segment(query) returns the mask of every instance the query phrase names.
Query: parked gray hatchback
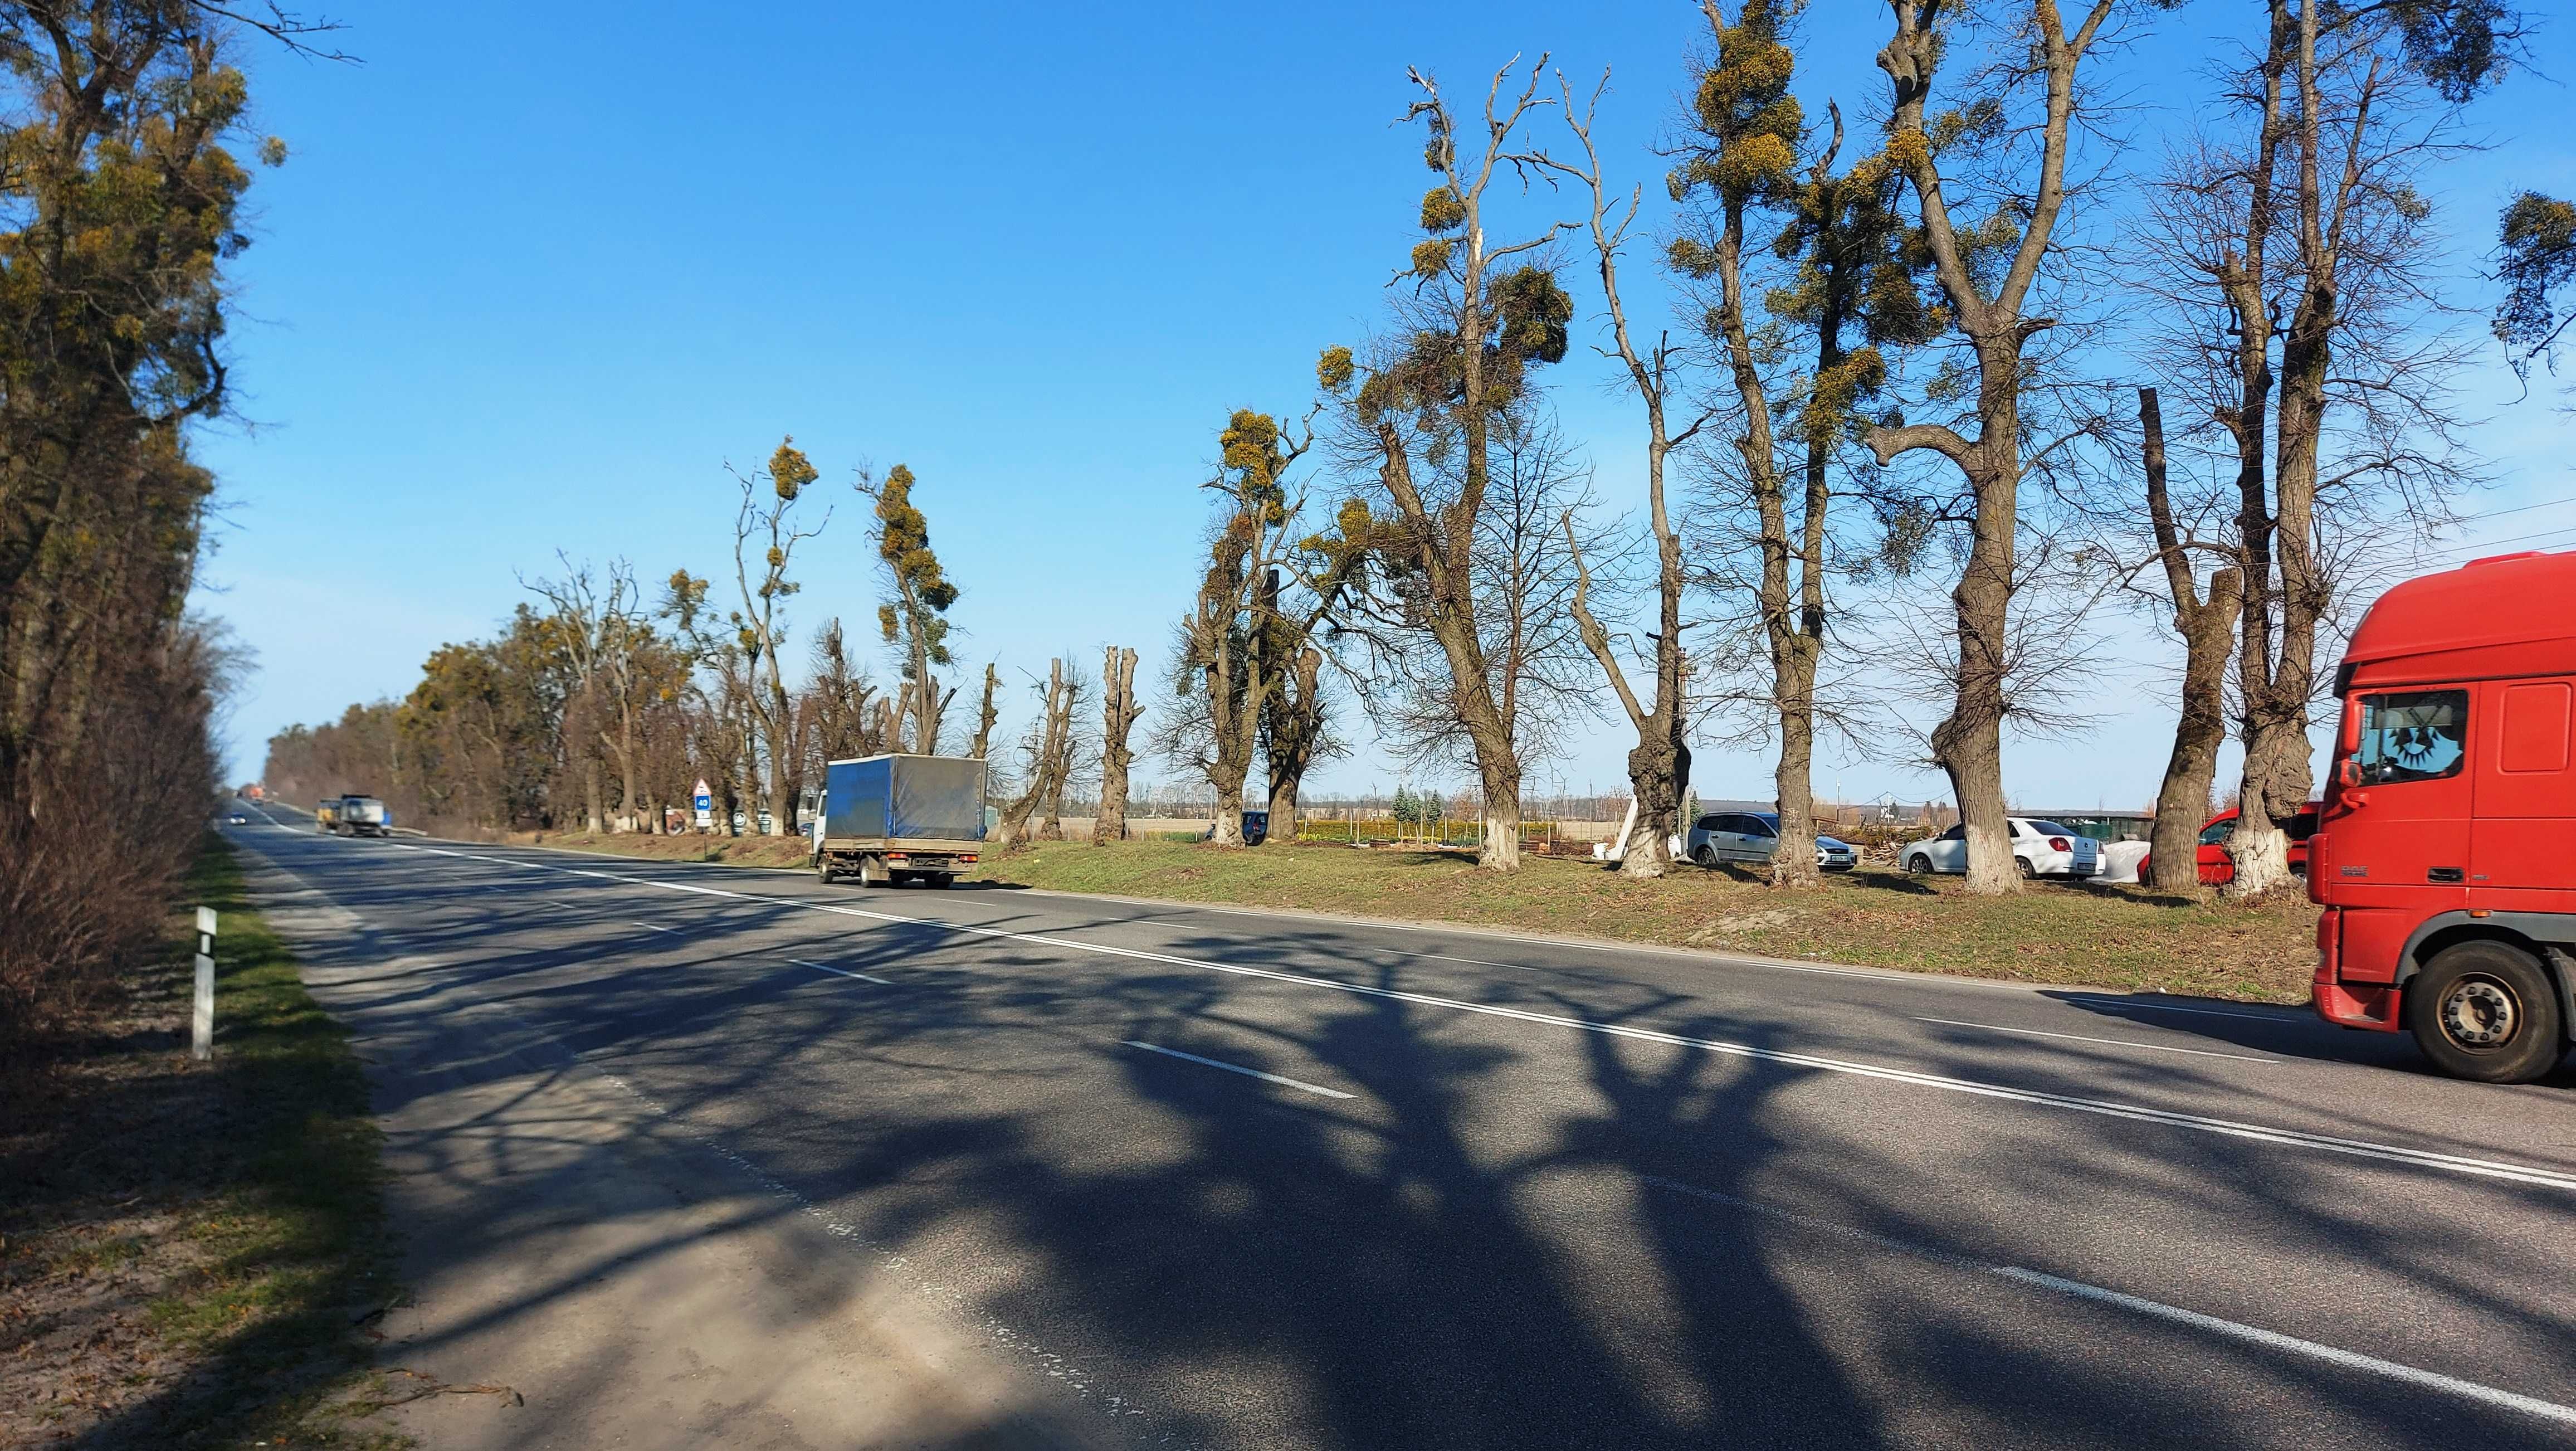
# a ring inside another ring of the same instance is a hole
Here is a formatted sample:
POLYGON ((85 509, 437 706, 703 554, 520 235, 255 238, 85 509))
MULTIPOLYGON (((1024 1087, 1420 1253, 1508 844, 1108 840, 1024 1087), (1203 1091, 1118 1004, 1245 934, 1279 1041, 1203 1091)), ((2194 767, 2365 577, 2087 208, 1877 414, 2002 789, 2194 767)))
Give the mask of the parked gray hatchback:
MULTIPOLYGON (((1779 816, 1775 813, 1711 813, 1696 819, 1687 835, 1686 854, 1703 867, 1715 867, 1724 862, 1768 864, 1776 853, 1779 841, 1779 816)), ((1851 871, 1858 863, 1858 850, 1845 842, 1820 834, 1816 839, 1817 867, 1827 871, 1851 871)))

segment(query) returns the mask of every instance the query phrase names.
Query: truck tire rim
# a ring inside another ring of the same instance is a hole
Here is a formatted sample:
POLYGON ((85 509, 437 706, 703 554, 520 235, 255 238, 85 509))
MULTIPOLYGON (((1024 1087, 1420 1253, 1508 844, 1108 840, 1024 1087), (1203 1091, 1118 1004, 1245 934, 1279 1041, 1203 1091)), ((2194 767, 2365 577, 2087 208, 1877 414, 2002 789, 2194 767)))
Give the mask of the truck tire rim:
POLYGON ((2463 1048, 2490 1049, 2514 1038, 2519 1026, 2518 1004, 2511 993, 2497 981, 2483 976, 2470 976, 2455 984, 2442 1000, 2440 1018, 2444 1035, 2463 1048))

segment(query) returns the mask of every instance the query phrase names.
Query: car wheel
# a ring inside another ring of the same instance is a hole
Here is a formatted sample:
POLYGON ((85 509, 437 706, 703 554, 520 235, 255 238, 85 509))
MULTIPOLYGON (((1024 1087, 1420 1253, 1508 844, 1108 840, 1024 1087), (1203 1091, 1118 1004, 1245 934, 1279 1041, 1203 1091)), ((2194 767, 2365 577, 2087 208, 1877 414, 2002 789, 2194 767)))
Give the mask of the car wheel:
POLYGON ((2029 858, 2016 856, 2015 858, 2020 876, 2026 881, 2035 879, 2038 874, 2034 864, 2029 858))
POLYGON ((2498 941, 2472 941, 2447 948, 2405 985, 2404 1003, 2409 1029, 2425 1055, 2446 1075, 2495 1084, 2527 1082, 2545 1075, 2562 1056, 2565 1045, 2557 992, 2538 962, 2526 952, 2498 941))
POLYGON ((1932 864, 1927 854, 1917 853, 1907 857, 1906 870, 1909 875, 1916 876, 1929 875, 1932 870, 1932 864))
POLYGON ((1692 855, 1692 860, 1704 868, 1714 869, 1718 864, 1718 859, 1712 847, 1702 844, 1692 855))

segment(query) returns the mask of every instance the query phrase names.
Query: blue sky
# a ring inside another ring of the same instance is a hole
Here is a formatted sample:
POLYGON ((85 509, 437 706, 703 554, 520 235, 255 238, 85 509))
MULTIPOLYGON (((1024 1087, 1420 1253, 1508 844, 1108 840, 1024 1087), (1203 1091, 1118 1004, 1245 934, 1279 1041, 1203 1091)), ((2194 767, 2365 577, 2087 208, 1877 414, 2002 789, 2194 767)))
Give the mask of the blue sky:
MULTIPOLYGON (((1061 652, 1088 667, 1105 641, 1159 655, 1190 585, 1212 436, 1231 408, 1302 409, 1316 351, 1373 327, 1426 180, 1402 116, 1409 63, 1470 94, 1505 57, 1550 49, 1580 84, 1612 67, 1600 138, 1613 171, 1653 185, 1646 144, 1670 108, 1698 8, 1684 0, 1592 6, 1375 4, 1292 7, 760 6, 577 3, 336 6, 358 66, 302 62, 248 46, 259 128, 285 137, 294 159, 256 184, 254 246, 237 264, 239 421, 202 441, 227 503, 197 604, 228 619, 260 660, 231 724, 232 773, 252 774, 271 731, 406 689, 438 643, 488 633, 562 547, 578 558, 628 557, 647 580, 724 562, 733 496, 723 465, 754 466, 792 432, 842 508, 806 555, 799 638, 827 616, 872 617, 875 589, 851 469, 909 463, 960 602, 966 659, 996 658, 1014 679, 1061 652)), ((2014 745, 2007 784, 2026 805, 2135 805, 2153 796, 2170 727, 2152 626, 2122 617, 2093 732, 2014 745)), ((2526 73, 2473 113, 2492 146, 2435 178, 2464 298, 2488 305, 2475 272, 2503 197, 2524 186, 2576 191, 2566 87, 2526 73)), ((2471 511, 2576 498, 2576 423, 2491 366, 2470 382, 2500 486, 2471 511)), ((2148 136, 2189 108, 2216 0, 2200 0, 2112 59, 2111 77, 2148 136)), ((1555 371, 1559 409, 1615 507, 1641 499, 1635 411, 1582 355, 1555 371)), ((1881 6, 1818 0, 1801 61, 1811 111, 1835 94, 1850 116, 1880 97, 1881 6)), ((1821 789, 1919 799, 1943 788, 1889 739, 1819 763, 1821 789)), ((1608 721, 1532 786, 1617 783, 1627 727, 1608 721)), ((1704 795, 1768 795, 1766 755, 1709 748, 1696 771, 1704 795)), ((2576 503, 2473 524, 2496 540, 2576 524, 2576 503)), ((1393 781, 1393 768, 1366 746, 1324 776, 1325 789, 1393 781)), ((2543 70, 2576 74, 2565 27, 2540 37, 2543 70)), ((1526 218, 1573 213, 1539 198, 1526 218)))

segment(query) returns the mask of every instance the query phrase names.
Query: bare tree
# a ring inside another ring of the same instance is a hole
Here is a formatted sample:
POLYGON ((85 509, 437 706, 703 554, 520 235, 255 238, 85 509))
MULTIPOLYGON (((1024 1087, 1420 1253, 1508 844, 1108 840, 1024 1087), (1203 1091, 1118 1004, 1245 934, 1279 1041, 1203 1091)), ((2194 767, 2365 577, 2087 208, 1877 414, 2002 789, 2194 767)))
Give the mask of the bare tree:
POLYGON ((747 665, 746 708, 766 755, 769 834, 797 835, 794 720, 780 658, 786 635, 783 602, 802 588, 788 576, 795 548, 827 527, 830 513, 808 530, 789 519, 803 488, 820 476, 789 436, 773 453, 766 470, 754 475, 735 474, 742 493, 735 526, 734 554, 742 609, 732 616, 747 665), (772 497, 762 501, 754 485, 766 480, 772 497))
POLYGON ((1514 99, 1501 99, 1517 59, 1492 77, 1471 151, 1461 154, 1459 124, 1434 82, 1417 69, 1410 75, 1420 95, 1406 115, 1426 126, 1425 162, 1437 178, 1420 211, 1426 239, 1414 248, 1410 273, 1414 283, 1402 337, 1378 348, 1364 368, 1345 347, 1328 350, 1319 366, 1319 382, 1349 403, 1351 421, 1372 446, 1381 488, 1393 512, 1380 547, 1384 561, 1421 591, 1417 626, 1435 642, 1447 668, 1459 728, 1470 743, 1484 795, 1481 865, 1505 871, 1519 866, 1522 765, 1497 682, 1517 678, 1493 668, 1473 583, 1479 527, 1486 517, 1494 430, 1528 394, 1531 368, 1562 359, 1572 305, 1549 268, 1533 260, 1502 268, 1547 246, 1567 225, 1554 222, 1533 235, 1499 243, 1489 232, 1487 212, 1497 180, 1524 179, 1548 164, 1544 154, 1514 136, 1539 99, 1543 55, 1514 99))
POLYGON ((999 677, 997 665, 989 663, 985 672, 975 731, 970 739, 968 754, 972 759, 985 759, 989 752, 991 734, 998 719, 998 701, 999 677))
POLYGON ((1105 647, 1102 674, 1103 724, 1101 747, 1102 779, 1092 830, 1092 844, 1102 845, 1126 839, 1127 800, 1133 755, 1129 742, 1139 712, 1133 685, 1138 657, 1136 650, 1105 647))
POLYGON ((1895 33, 1877 60, 1894 85, 1888 156, 1913 184, 1933 269, 1974 363, 1976 435, 1972 440, 1944 423, 1917 423, 1871 429, 1867 438, 1881 466, 1918 449, 1938 454, 1958 470, 1973 502, 1968 555, 1954 592, 1956 668, 1950 712, 1931 733, 1932 754, 1951 782, 1966 828, 1968 891, 1994 895, 2021 890, 2002 779, 2000 730, 2007 715, 2020 484, 2025 347, 2056 320, 2024 313, 2066 202, 2066 173, 2078 67, 2114 10, 2114 0, 2094 0, 2071 33, 2053 0, 2026 0, 2027 19, 2015 40, 2028 46, 2024 75, 2040 82, 2044 95, 2037 167, 2025 193, 2006 196, 1988 220, 1964 233, 1953 224, 1941 153, 1968 110, 1931 121, 1925 111, 1949 38, 1941 21, 1946 0, 1891 0, 1895 33), (1982 263, 1980 253, 2010 254, 1998 271, 1982 263))
POLYGON ((1621 844, 1620 871, 1630 877, 1659 877, 1669 869, 1672 841, 1682 829, 1679 814, 1690 778, 1689 717, 1685 696, 1689 667, 1681 614, 1686 581, 1681 542, 1666 499, 1666 458, 1695 435, 1708 417, 1704 414, 1674 432, 1666 419, 1676 349, 1662 337, 1643 355, 1633 341, 1618 283, 1618 258, 1640 209, 1641 194, 1633 190, 1615 222, 1591 128, 1607 75, 1579 118, 1561 73, 1559 80, 1568 125, 1584 153, 1584 166, 1559 165, 1589 189, 1589 225, 1615 348, 1645 414, 1648 517, 1655 557, 1657 628, 1651 632, 1653 695, 1642 702, 1628 679, 1608 631, 1588 610, 1589 578, 1569 511, 1560 520, 1578 579, 1569 603, 1581 637, 1605 675, 1639 738, 1626 759, 1635 808, 1633 829, 1621 844))
POLYGON ((2219 567, 2210 576, 2206 600, 2201 597, 2194 554, 2206 546, 2179 527, 2168 484, 2166 446, 2158 392, 2152 388, 2138 389, 2146 499, 2156 548, 2154 562, 2162 567, 2175 632, 2186 649, 2175 738, 2158 796, 2152 831, 2151 860, 2163 863, 2158 885, 2193 899, 2205 895, 2197 868, 2197 843, 2215 779, 2218 751, 2227 734, 2224 685, 2242 605, 2242 573, 2235 567, 2219 567))
POLYGON ((1040 719, 1032 722, 1021 750, 1026 773, 1021 792, 1004 804, 993 840, 996 851, 1008 851, 1029 837, 1031 819, 1041 805, 1059 798, 1071 769, 1074 746, 1073 717, 1081 695, 1078 677, 1069 677, 1060 658, 1050 662, 1049 678, 1042 687, 1040 719))

